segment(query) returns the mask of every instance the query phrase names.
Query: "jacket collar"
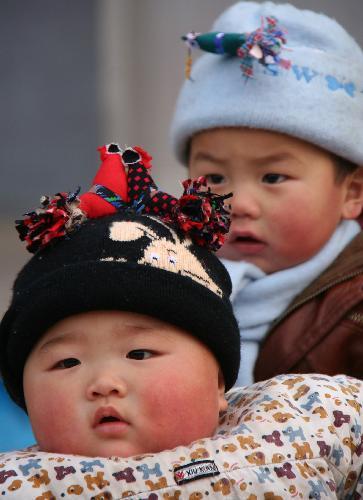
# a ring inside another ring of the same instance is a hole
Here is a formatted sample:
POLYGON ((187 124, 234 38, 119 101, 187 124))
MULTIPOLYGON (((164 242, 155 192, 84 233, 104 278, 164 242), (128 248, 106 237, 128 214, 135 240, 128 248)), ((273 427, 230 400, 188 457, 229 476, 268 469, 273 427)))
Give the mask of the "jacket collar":
POLYGON ((345 281, 358 274, 363 274, 363 231, 361 231, 343 251, 339 255, 329 267, 315 280, 298 295, 294 299, 283 314, 273 323, 273 329, 285 317, 293 310, 309 300, 339 283, 345 281))

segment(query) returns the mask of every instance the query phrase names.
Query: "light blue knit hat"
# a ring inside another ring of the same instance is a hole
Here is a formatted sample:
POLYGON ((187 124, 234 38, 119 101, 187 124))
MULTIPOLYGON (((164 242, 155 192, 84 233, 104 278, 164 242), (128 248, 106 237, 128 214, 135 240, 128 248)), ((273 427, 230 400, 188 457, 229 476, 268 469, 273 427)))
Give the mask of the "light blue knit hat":
POLYGON ((241 1, 228 8, 214 23, 212 31, 241 33, 252 32, 260 26, 262 18, 274 16, 286 31, 287 44, 281 55, 291 61, 291 68, 273 72, 261 64, 255 64, 252 78, 243 77, 237 57, 215 54, 206 54, 199 58, 192 67, 191 78, 183 84, 177 103, 171 127, 172 146, 177 157, 183 163, 187 163, 188 144, 191 137, 198 132, 219 127, 237 127, 242 126, 277 131, 308 141, 358 164, 363 166, 363 52, 351 36, 334 20, 324 15, 305 10, 300 10, 289 4, 260 3, 241 1))

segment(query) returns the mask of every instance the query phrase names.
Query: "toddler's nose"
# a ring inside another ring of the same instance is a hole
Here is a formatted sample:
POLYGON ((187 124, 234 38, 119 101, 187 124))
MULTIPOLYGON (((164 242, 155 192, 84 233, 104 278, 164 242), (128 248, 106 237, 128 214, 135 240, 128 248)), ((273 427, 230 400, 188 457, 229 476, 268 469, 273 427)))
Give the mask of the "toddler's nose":
POLYGON ((260 216, 261 212, 261 207, 258 198, 254 192, 246 186, 233 189, 233 195, 229 202, 231 205, 231 213, 232 219, 242 217, 248 217, 252 219, 256 219, 260 216))

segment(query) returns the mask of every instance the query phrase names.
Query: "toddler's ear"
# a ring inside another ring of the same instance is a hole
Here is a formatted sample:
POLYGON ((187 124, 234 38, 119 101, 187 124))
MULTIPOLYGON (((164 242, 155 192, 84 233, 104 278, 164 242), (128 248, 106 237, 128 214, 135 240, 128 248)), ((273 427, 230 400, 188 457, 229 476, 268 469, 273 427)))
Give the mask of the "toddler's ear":
POLYGON ((228 403, 225 397, 225 384, 223 375, 220 369, 219 371, 218 378, 218 382, 219 402, 219 412, 226 411, 228 407, 228 403))
POLYGON ((348 176, 345 180, 347 183, 347 190, 346 195, 345 202, 342 209, 342 219, 356 219, 361 215, 363 207, 363 167, 359 167, 354 173, 348 176))

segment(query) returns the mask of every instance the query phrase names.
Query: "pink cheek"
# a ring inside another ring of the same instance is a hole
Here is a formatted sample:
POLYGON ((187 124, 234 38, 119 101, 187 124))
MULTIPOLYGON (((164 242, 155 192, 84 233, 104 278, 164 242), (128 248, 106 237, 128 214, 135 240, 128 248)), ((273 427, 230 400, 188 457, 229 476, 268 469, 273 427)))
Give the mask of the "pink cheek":
POLYGON ((272 239, 278 240, 284 246, 289 246, 291 241, 296 239, 297 240, 301 239, 302 235, 309 234, 313 223, 315 223, 311 216, 311 210, 307 207, 296 207, 292 200, 290 206, 292 208, 281 210, 276 210, 270 214, 269 221, 269 226, 272 239))
POLYGON ((185 401, 185 384, 183 384, 184 377, 182 380, 179 376, 171 376, 169 374, 166 381, 161 377, 155 377, 155 380, 149 379, 147 386, 144 387, 140 394, 140 401, 143 401, 145 406, 147 406, 150 413, 155 412, 155 414, 160 416, 160 408, 168 408, 172 411, 180 407, 182 401, 185 401))
MULTIPOLYGON (((75 418, 70 406, 70 398, 66 391, 53 391, 52 397, 35 397, 32 401, 29 411, 29 415, 32 422, 34 433, 41 447, 50 446, 54 446, 58 447, 60 443, 58 441, 60 435, 62 440, 65 438, 67 427, 64 422, 74 422, 75 418)), ((49 394, 49 392, 43 392, 43 394, 49 394)))
POLYGON ((159 379, 150 384, 149 390, 145 390, 141 397, 143 398, 145 411, 153 421, 153 433, 155 438, 159 433, 159 441, 160 445, 164 440, 164 448, 169 448, 177 446, 181 444, 185 445, 199 438, 209 436, 213 434, 218 418, 218 411, 213 401, 208 407, 202 403, 201 393, 201 389, 187 382, 184 376, 178 376, 169 377, 164 382, 159 379))

